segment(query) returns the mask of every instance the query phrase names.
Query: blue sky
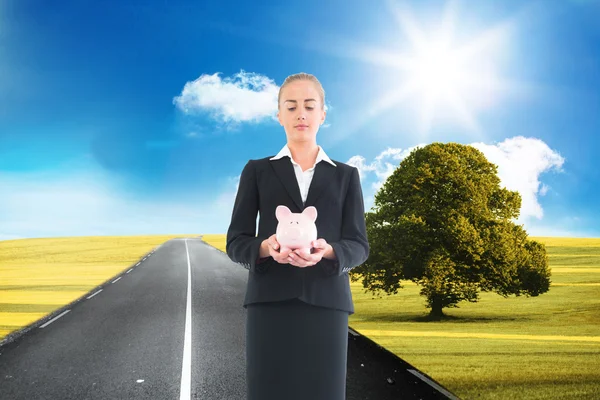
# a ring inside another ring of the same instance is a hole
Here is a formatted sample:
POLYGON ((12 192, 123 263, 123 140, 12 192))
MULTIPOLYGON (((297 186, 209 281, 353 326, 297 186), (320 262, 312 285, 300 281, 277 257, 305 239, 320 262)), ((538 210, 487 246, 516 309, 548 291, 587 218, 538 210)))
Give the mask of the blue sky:
POLYGON ((372 205, 375 191, 412 148, 436 141, 474 144, 498 167, 503 186, 521 192, 523 203, 519 220, 531 235, 600 237, 600 219, 597 209, 600 182, 598 154, 600 147, 600 9, 599 1, 513 1, 411 2, 317 1, 289 2, 103 1, 40 2, 0 0, 0 239, 93 235, 226 233, 240 173, 246 161, 276 154, 285 143, 285 132, 275 119, 277 90, 287 76, 301 71, 315 74, 325 87, 328 115, 316 139, 332 159, 353 164, 360 170, 367 211, 372 205))

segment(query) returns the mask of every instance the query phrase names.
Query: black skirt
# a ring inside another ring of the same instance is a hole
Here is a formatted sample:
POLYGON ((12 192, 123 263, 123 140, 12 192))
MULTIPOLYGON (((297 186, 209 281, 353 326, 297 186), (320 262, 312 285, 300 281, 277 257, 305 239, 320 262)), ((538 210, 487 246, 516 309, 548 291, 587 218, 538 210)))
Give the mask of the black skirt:
POLYGON ((297 299, 278 302, 255 303, 247 305, 246 342, 246 358, 247 400, 345 400, 347 363, 348 333, 348 312, 310 305, 297 299))

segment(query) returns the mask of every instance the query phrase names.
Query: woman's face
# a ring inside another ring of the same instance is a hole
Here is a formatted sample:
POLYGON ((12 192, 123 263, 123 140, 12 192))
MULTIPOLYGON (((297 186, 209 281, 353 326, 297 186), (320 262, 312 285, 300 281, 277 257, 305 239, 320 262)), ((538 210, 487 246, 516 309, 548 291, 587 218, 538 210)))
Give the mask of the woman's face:
POLYGON ((304 80, 291 82, 282 89, 278 115, 279 122, 284 128, 289 141, 301 142, 308 141, 316 141, 316 135, 320 125, 325 119, 326 112, 323 109, 319 93, 313 82, 304 80))

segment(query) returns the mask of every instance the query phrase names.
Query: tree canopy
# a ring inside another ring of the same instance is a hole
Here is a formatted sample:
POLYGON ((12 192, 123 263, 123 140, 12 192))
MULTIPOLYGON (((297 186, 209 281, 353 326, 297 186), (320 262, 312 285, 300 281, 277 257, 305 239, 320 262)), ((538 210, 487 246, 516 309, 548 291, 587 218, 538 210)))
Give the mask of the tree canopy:
POLYGON ((544 244, 528 239, 526 231, 512 221, 520 215, 521 195, 500 186, 496 165, 490 163, 478 149, 467 145, 437 142, 416 149, 404 159, 376 194, 374 208, 365 215, 371 254, 365 263, 351 272, 353 282, 363 276, 363 286, 372 292, 381 291, 394 294, 402 287, 401 280, 410 280, 422 286, 421 295, 425 296, 433 317, 443 317, 443 308, 454 307, 461 301, 478 301, 480 292, 493 291, 505 297, 512 295, 537 296, 548 291, 550 284, 550 272, 544 244))

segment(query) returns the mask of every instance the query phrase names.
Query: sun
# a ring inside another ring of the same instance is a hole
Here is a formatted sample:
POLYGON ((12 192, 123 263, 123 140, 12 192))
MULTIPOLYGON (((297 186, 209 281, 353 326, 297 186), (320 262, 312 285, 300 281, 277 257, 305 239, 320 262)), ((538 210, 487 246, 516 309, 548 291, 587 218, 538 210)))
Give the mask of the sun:
POLYGON ((458 89, 466 82, 466 75, 465 70, 461 68, 461 63, 451 49, 442 45, 434 44, 421 50, 415 58, 415 67, 412 73, 412 77, 420 88, 424 89, 426 96, 435 100, 445 96, 457 93, 458 89))
POLYGON ((421 27, 407 8, 403 8, 389 0, 390 10, 403 34, 396 40, 401 50, 379 49, 371 47, 358 48, 355 44, 349 54, 364 61, 391 68, 392 75, 378 78, 384 80, 387 92, 381 93, 363 117, 364 124, 385 111, 414 108, 409 114, 423 137, 437 124, 458 124, 464 131, 477 135, 481 134, 482 129, 476 115, 497 104, 501 96, 507 93, 513 84, 499 75, 509 49, 509 38, 515 22, 510 20, 503 21, 481 32, 471 32, 471 39, 460 42, 457 38, 457 26, 464 28, 458 20, 455 2, 448 2, 435 29, 421 27))
POLYGON ((418 108, 417 113, 419 117, 418 123, 423 133, 429 131, 433 124, 437 112, 450 114, 466 129, 473 132, 477 132, 481 129, 474 115, 476 109, 485 103, 489 103, 493 94, 488 90, 494 82, 499 82, 496 72, 482 67, 476 56, 471 53, 465 54, 458 45, 453 47, 449 40, 449 32, 442 31, 439 38, 427 41, 421 41, 415 52, 409 59, 408 66, 405 70, 407 78, 406 85, 414 89, 410 95, 418 108))

